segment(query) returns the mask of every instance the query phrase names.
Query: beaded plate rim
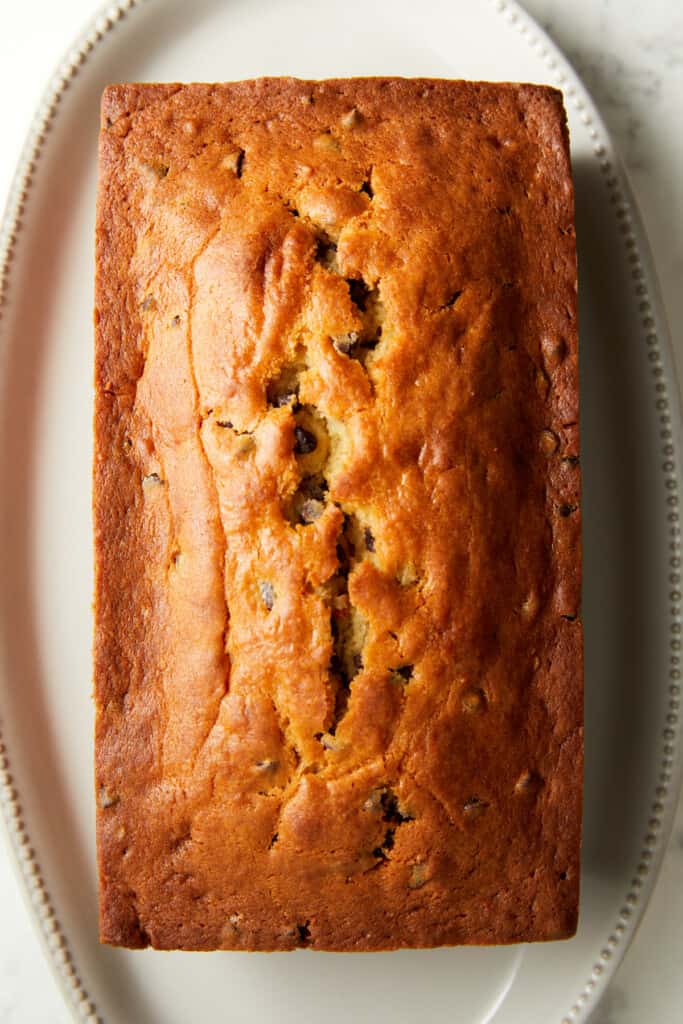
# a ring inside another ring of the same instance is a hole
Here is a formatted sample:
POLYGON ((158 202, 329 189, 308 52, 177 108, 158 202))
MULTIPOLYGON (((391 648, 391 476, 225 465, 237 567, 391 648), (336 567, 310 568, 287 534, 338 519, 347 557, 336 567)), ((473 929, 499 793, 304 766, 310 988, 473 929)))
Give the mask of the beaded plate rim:
MULTIPOLYGON (((631 189, 608 132, 591 97, 574 68, 549 36, 516 0, 486 0, 489 5, 517 31, 548 68, 549 78, 564 94, 589 133, 603 183, 631 266, 632 285, 640 315, 640 333, 648 356, 655 407, 659 415, 664 503, 669 541, 669 633, 668 708, 661 730, 661 757, 658 783, 650 801, 650 814, 635 873, 606 943, 597 951, 592 969, 572 1005, 557 1024, 579 1024, 591 1014, 632 940, 654 886, 672 823, 682 775, 680 697, 681 603, 681 535, 679 505, 683 480, 679 455, 682 447, 680 398, 671 345, 651 254, 631 189)), ((80 976, 64 932, 56 914, 25 824, 0 721, 0 809, 11 857, 49 965, 74 1019, 89 1024, 104 1023, 80 976)), ((0 327, 10 285, 12 263, 24 213, 45 140, 71 82, 99 44, 130 11, 143 6, 147 0, 122 0, 105 4, 84 29, 53 74, 32 121, 9 192, 0 232, 0 327)))
POLYGON ((600 1000, 635 935, 654 888, 672 826, 683 775, 681 751, 681 679, 680 660, 682 619, 681 610, 681 562, 680 493, 683 482, 680 389, 673 357, 673 350, 649 243, 628 177, 595 103, 576 70, 550 37, 516 0, 489 0, 497 11, 524 37, 528 45, 545 63, 553 83, 564 92, 565 104, 572 107, 588 132, 601 177, 631 268, 632 289, 639 309, 641 341, 647 352, 651 370, 650 381, 659 423, 663 503, 668 541, 669 636, 668 693, 667 710, 660 726, 661 759, 657 785, 649 800, 649 816, 634 874, 606 942, 597 949, 594 964, 579 993, 558 1024, 579 1024, 586 1021, 600 1000))

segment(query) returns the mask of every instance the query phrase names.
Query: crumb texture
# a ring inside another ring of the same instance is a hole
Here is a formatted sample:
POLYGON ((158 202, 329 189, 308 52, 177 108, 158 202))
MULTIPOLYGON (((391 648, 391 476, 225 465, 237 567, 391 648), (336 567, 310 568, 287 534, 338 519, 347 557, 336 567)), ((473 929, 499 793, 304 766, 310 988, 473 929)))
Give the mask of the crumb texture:
POLYGON ((108 88, 103 98, 97 236, 94 512, 96 547, 96 756, 102 940, 113 944, 170 948, 379 950, 407 946, 528 941, 567 937, 576 930, 581 806, 582 699, 576 277, 572 187, 562 98, 548 87, 377 78, 320 82, 273 79, 214 86, 126 85, 108 88))

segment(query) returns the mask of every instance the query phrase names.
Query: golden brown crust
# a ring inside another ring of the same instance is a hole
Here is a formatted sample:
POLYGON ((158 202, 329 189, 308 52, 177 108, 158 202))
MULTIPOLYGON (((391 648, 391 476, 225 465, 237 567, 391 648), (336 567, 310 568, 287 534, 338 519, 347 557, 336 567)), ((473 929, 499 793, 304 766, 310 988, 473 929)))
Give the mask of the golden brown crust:
POLYGON ((121 85, 103 94, 97 234, 95 470, 97 785, 102 941, 119 945, 195 949, 378 949, 560 938, 574 934, 578 906, 582 744, 582 657, 575 245, 566 124, 560 93, 545 87, 399 79, 310 82, 269 79, 224 85, 121 85))

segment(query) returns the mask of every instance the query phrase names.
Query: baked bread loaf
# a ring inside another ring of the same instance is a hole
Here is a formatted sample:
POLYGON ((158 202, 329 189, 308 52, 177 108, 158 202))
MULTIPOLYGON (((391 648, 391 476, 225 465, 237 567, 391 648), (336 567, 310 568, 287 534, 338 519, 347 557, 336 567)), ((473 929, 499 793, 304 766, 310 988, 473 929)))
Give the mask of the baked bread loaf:
POLYGON ((359 951, 564 938, 575 932, 578 904, 582 753, 582 664, 575 238, 567 130, 560 93, 539 86, 377 78, 312 82, 276 78, 222 85, 118 85, 105 90, 102 108, 97 236, 95 461, 94 465, 96 768, 102 942, 132 947, 268 950, 313 949, 359 951))

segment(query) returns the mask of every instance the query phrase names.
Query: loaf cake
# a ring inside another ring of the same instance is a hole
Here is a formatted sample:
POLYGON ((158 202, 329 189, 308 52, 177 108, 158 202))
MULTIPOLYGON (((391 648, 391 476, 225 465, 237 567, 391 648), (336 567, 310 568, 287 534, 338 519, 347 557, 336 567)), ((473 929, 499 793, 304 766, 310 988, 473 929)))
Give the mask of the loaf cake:
POLYGON ((578 909, 582 766, 582 661, 575 237, 567 126, 560 93, 545 86, 369 77, 326 81, 267 79, 217 85, 126 84, 106 89, 102 107, 96 249, 96 375, 94 460, 96 779, 101 941, 115 945, 164 949, 320 950, 361 951, 558 939, 574 934, 578 909))

